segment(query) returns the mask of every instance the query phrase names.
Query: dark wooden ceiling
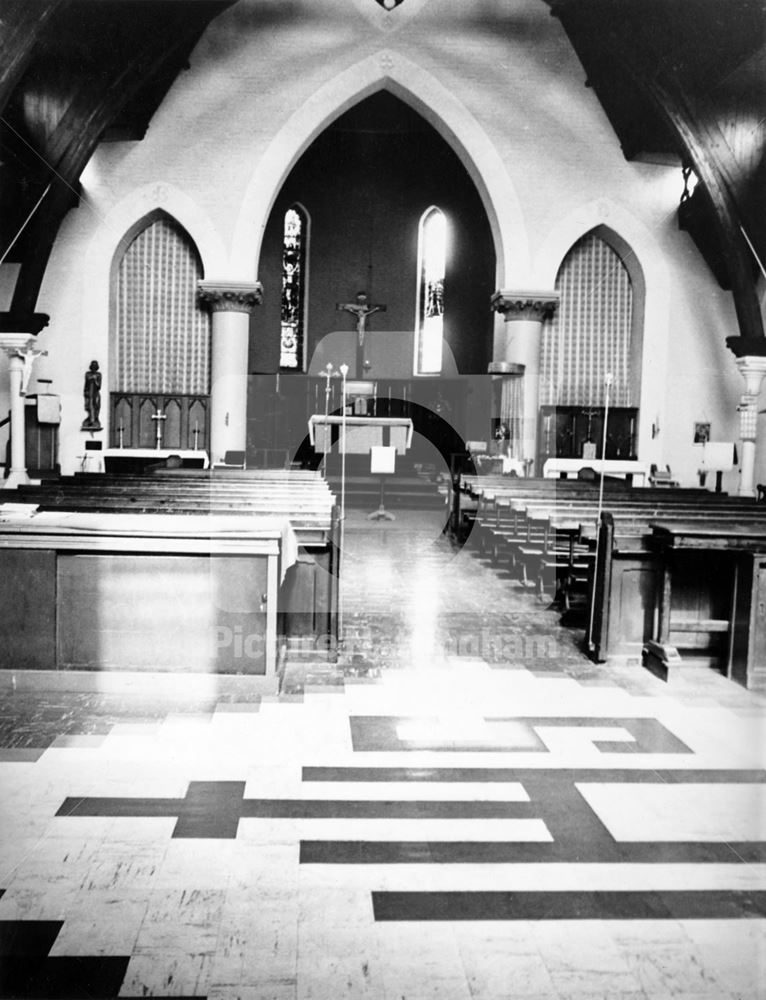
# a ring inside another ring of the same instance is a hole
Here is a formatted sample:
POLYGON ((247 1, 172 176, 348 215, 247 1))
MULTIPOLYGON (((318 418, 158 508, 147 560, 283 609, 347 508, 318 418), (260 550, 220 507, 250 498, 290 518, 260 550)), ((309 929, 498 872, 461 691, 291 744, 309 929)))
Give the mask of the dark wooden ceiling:
MULTIPOLYGON (((758 260, 766 262, 766 0, 543 0, 562 24, 627 158, 692 165, 701 183, 685 210, 686 224, 723 285, 732 289, 742 341, 732 349, 754 349, 766 342, 756 291, 758 260)), ((80 175, 98 143, 115 139, 140 140, 173 81, 185 69, 191 50, 211 20, 236 0, 0 0, 0 258, 21 264, 10 316, 0 316, 0 328, 32 314, 53 243, 64 216, 78 201, 80 175)))
POLYGON ((54 239, 67 211, 78 202, 80 175, 99 142, 113 137, 142 139, 150 119, 178 73, 182 71, 193 47, 207 24, 233 0, 195 0, 191 4, 169 0, 2 0, 0 7, 0 250, 6 261, 22 264, 11 309, 17 317, 33 312, 54 239))
POLYGON ((757 277, 766 257, 766 4, 763 0, 549 0, 553 16, 559 18, 611 123, 627 159, 677 160, 692 168, 701 182, 682 214, 682 222, 694 238, 721 284, 733 292, 739 327, 739 340, 729 338, 736 353, 766 353, 763 323, 757 292, 757 277))

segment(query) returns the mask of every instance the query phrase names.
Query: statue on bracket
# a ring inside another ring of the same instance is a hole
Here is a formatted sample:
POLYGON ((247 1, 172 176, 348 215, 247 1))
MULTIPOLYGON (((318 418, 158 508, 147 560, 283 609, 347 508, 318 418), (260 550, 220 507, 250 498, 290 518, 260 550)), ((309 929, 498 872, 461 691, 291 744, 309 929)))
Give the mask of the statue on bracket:
POLYGON ((84 399, 84 408, 87 415, 81 426, 82 430, 93 431, 102 430, 99 418, 100 414, 102 375, 97 361, 93 360, 90 364, 88 370, 85 374, 83 391, 84 399))

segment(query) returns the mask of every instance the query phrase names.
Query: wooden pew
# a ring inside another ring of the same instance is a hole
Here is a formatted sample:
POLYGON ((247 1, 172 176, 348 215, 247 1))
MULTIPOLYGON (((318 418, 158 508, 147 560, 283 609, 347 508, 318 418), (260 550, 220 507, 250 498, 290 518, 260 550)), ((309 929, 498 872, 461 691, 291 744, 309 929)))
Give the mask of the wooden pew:
POLYGON ((709 520, 704 523, 682 520, 653 522, 650 526, 661 555, 661 577, 657 592, 656 643, 650 652, 662 661, 662 653, 678 633, 696 634, 714 631, 724 634, 726 639, 721 666, 727 676, 748 688, 766 689, 766 513, 755 516, 751 510, 748 517, 709 520), (711 603, 703 603, 700 598, 700 566, 708 571, 714 561, 719 561, 723 578, 714 580, 706 573, 702 579, 712 585, 702 590, 711 603))
POLYGON ((14 500, 33 504, 43 513, 67 512, 94 516, 149 515, 196 520, 203 514, 213 521, 221 517, 242 520, 245 516, 255 524, 276 519, 288 520, 300 546, 297 562, 287 571, 279 593, 279 618, 282 634, 288 637, 323 637, 324 647, 336 642, 339 576, 339 523, 335 499, 325 479, 316 473, 285 470, 224 471, 172 470, 161 470, 160 475, 136 476, 75 475, 43 486, 26 486, 15 492, 14 500))
POLYGON ((589 590, 592 600, 585 646, 596 661, 616 661, 642 657, 647 643, 656 642, 688 651, 687 656, 716 666, 746 683, 752 674, 751 667, 741 668, 735 664, 749 663, 750 652, 742 653, 741 628, 734 642, 734 622, 754 613, 752 603, 754 580, 758 578, 756 562, 749 555, 744 566, 740 557, 731 556, 742 549, 729 541, 745 530, 755 538, 754 551, 758 551, 760 533, 766 526, 766 512, 751 501, 742 499, 691 511, 671 506, 653 516, 605 512, 595 549, 597 554, 589 590), (683 541, 660 545, 652 525, 663 525, 669 538, 675 526, 686 531, 678 536, 682 541, 693 533, 706 540, 706 546, 692 546, 683 541), (672 574, 675 578, 673 605, 664 590, 672 574), (745 589, 735 582, 738 578, 745 581, 745 589), (660 629, 660 608, 664 622, 660 629))

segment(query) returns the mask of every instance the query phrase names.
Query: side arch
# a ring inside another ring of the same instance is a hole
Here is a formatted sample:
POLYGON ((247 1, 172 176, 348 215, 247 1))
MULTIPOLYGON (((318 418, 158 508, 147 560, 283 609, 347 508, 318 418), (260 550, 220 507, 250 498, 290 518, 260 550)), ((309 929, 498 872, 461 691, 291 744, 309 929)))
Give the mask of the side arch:
POLYGON ((246 190, 235 227, 230 265, 231 274, 244 280, 253 280, 257 275, 261 244, 272 205, 290 170, 315 138, 333 121, 356 103, 380 90, 387 90, 417 111, 450 145, 463 164, 477 189, 487 212, 496 252, 498 287, 527 284, 529 274, 528 240, 521 205, 502 158, 470 111, 433 76, 401 55, 382 51, 347 69, 321 87, 289 119, 274 137, 255 169, 246 190))
POLYGON ((651 426, 658 418, 664 423, 666 399, 663 387, 666 379, 670 314, 671 287, 669 270, 661 247, 643 223, 622 207, 605 199, 598 199, 576 209, 550 231, 536 255, 534 268, 536 287, 552 288, 564 257, 579 238, 594 230, 605 238, 621 256, 639 293, 643 293, 643 320, 639 346, 641 350, 638 443, 638 454, 643 461, 661 462, 660 444, 651 436, 651 426))
POLYGON ((82 306, 83 326, 81 342, 81 365, 86 365, 93 355, 102 359, 102 371, 111 372, 113 363, 110 338, 111 320, 111 293, 113 269, 122 251, 145 224, 148 217, 162 213, 170 217, 182 227, 194 243, 202 261, 203 272, 206 277, 227 276, 227 256, 224 243, 210 219, 190 197, 177 187, 166 183, 152 183, 136 189, 116 205, 103 219, 87 248, 82 274, 87 277, 82 289, 82 306))

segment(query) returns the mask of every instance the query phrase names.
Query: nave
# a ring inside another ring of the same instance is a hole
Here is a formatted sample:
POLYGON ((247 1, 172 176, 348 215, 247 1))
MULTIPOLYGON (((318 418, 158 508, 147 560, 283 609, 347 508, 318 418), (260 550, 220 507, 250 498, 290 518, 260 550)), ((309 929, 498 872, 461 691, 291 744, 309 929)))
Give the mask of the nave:
POLYGON ((762 993, 766 920, 764 694, 746 690, 712 671, 680 666, 665 684, 640 667, 608 667, 588 661, 552 610, 480 559, 472 547, 454 548, 431 511, 401 512, 396 522, 371 525, 352 510, 345 528, 341 601, 345 642, 338 669, 294 650, 279 695, 256 696, 243 684, 187 675, 137 693, 116 675, 102 675, 98 692, 39 689, 32 674, 4 673, 0 761, 3 822, 0 826, 0 996, 182 996, 217 1000, 374 998, 384 1000, 566 1000, 576 998, 756 1000, 762 993))

